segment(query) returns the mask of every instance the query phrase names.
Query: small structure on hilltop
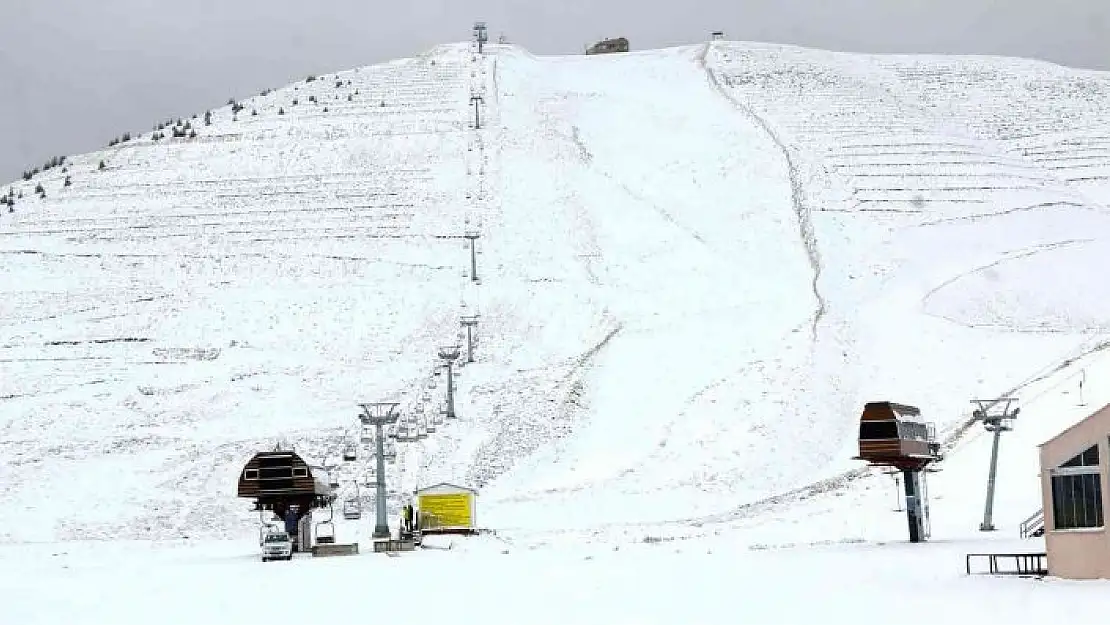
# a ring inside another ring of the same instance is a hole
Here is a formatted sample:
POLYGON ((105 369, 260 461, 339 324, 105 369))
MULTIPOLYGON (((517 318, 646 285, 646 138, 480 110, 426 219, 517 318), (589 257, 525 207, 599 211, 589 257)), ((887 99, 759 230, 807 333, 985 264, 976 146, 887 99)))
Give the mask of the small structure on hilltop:
POLYGON ((1107 434, 1110 430, 1110 405, 1106 405, 1039 446, 1044 532, 1049 574, 1060 578, 1081 579, 1110 578, 1110 534, 1106 530, 1105 511, 1110 503, 1103 480, 1110 472, 1110 448, 1107 434))
POLYGON ((921 542, 929 537, 927 487, 922 475, 928 464, 940 459, 939 445, 935 440, 935 428, 922 420, 920 411, 917 407, 887 401, 867 403, 860 418, 859 439, 859 455, 853 459, 864 460, 874 466, 893 467, 902 471, 906 500, 906 510, 911 542, 921 542))
POLYGON ((609 39, 602 40, 587 48, 586 53, 588 55, 629 52, 629 39, 622 37, 609 39))
POLYGON ((711 40, 716 41, 723 40, 724 36, 724 31, 713 31, 711 34, 711 40))
POLYGON ((440 483, 420 489, 415 492, 417 503, 417 528, 421 534, 461 534, 468 535, 477 533, 476 518, 476 506, 477 490, 446 483, 440 483))

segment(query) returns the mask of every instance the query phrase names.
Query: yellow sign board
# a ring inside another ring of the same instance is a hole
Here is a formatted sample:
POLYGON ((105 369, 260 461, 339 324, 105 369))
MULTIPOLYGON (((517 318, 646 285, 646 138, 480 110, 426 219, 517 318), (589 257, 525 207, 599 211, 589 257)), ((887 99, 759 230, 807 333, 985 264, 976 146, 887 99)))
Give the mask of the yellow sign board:
POLYGON ((418 507, 421 515, 430 527, 468 527, 472 526, 471 511, 472 494, 468 493, 452 493, 450 494, 424 494, 418 496, 418 507))

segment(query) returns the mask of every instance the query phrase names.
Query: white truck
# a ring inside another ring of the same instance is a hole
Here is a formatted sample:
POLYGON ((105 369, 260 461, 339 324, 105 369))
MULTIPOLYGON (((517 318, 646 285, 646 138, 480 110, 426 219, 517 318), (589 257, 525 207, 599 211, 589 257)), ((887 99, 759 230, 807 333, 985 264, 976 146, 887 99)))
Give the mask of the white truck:
POLYGON ((262 540, 262 561, 264 562, 275 559, 292 560, 292 544, 287 533, 281 530, 275 529, 266 533, 262 540))

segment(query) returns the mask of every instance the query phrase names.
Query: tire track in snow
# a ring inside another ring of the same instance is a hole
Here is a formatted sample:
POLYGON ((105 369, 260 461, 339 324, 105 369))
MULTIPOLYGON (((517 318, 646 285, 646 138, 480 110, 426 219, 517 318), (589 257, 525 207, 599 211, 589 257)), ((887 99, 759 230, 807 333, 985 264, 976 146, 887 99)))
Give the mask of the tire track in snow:
POLYGON ((821 260, 810 211, 803 203, 803 188, 800 175, 790 149, 770 124, 751 107, 739 101, 721 85, 714 71, 709 67, 707 59, 712 44, 707 43, 696 57, 712 86, 723 98, 751 119, 765 132, 781 151, 786 161, 792 192, 792 204, 798 223, 800 237, 805 248, 813 274, 811 288, 817 303, 811 326, 811 339, 816 339, 818 325, 827 312, 827 303, 818 286, 822 271, 821 260))
MULTIPOLYGON (((1090 244, 1097 239, 1072 239, 1037 245, 1027 249, 1008 253, 1004 256, 990 263, 972 269, 952 277, 929 291, 921 298, 920 303, 923 314, 949 322, 962 327, 974 329, 983 328, 999 328, 997 324, 974 324, 940 314, 931 313, 928 309, 930 300, 941 291, 951 285, 961 280, 987 271, 1006 263, 1072 246, 1090 244)), ((1031 332, 1016 326, 1005 326, 1008 330, 1021 333, 1026 332, 1034 333, 1059 332, 1059 330, 1039 330, 1031 332)))

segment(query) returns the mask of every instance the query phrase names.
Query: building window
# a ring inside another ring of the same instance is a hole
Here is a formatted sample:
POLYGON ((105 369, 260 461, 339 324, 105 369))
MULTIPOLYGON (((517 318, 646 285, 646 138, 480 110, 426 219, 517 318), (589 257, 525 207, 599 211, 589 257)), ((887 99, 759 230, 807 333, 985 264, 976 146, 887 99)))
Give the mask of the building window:
POLYGON ((898 426, 896 421, 890 420, 885 421, 861 421, 860 426, 860 432, 859 436, 860 440, 872 440, 895 439, 899 439, 898 426))
POLYGON ((259 473, 258 469, 245 469, 243 477, 247 480, 257 480, 259 477, 259 473))
POLYGON ((1099 528, 1104 526, 1098 446, 1095 445, 1065 462, 1052 472, 1051 478, 1053 513, 1055 529, 1099 528))
POLYGON ((1099 451, 1097 445, 1093 445, 1082 453, 1077 455, 1061 465, 1061 467, 1097 467, 1099 463, 1099 451))
POLYGON ((297 478, 298 477, 308 477, 308 471, 306 467, 293 467, 293 477, 297 478))
POLYGON ((898 425, 900 433, 900 438, 910 440, 928 440, 928 427, 926 424, 912 421, 899 421, 898 425))

